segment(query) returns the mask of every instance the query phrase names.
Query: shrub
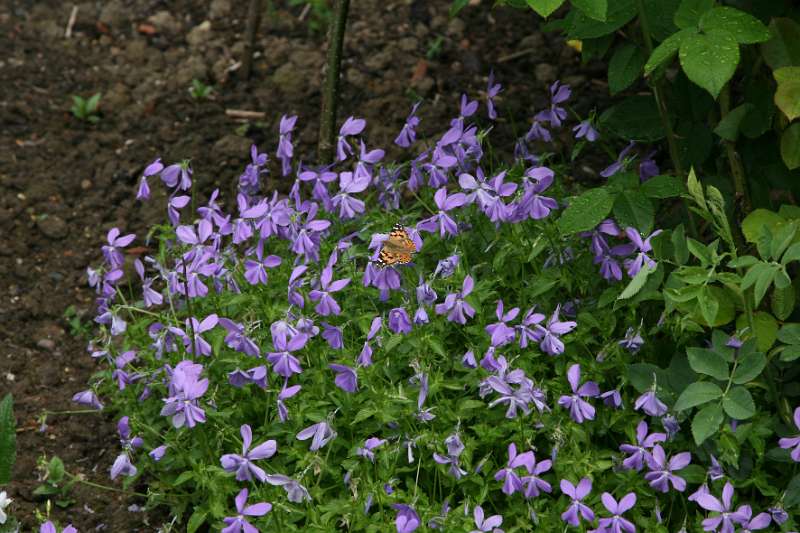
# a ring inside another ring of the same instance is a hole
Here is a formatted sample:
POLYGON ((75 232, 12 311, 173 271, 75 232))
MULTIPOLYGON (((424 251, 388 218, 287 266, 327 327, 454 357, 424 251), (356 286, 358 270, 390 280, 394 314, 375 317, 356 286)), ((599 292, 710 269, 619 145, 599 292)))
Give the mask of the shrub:
MULTIPOLYGON (((648 159, 632 172, 630 145, 603 173, 608 183, 585 190, 566 188, 567 167, 547 151, 552 135, 566 123, 570 87, 554 84, 549 108, 541 112, 510 158, 485 151, 487 130, 501 86, 490 79, 485 120, 477 115, 478 103, 463 96, 459 115, 438 140, 418 141, 416 105, 395 142, 402 147, 426 145, 411 161, 381 164, 386 154, 364 143, 365 120, 349 117, 340 129, 335 164, 320 169, 295 164, 292 134, 297 117, 282 118, 277 153, 283 175, 293 179, 288 196, 260 193, 268 156, 252 146, 252 160, 240 178, 236 209, 225 211, 216 190, 193 216, 188 207, 200 202, 188 162, 164 166, 159 159, 145 168, 137 197, 149 199, 149 180, 158 176, 169 190, 168 223, 151 227, 146 242, 155 252, 129 267, 124 251, 136 238, 112 227, 103 248, 104 264, 87 272, 98 293, 98 331, 89 351, 104 367, 77 401, 100 408, 98 393, 118 416, 122 448, 110 474, 128 484, 147 481, 151 505, 165 504, 194 531, 204 524, 234 532, 246 522, 265 530, 413 531, 417 528, 562 531, 570 525, 602 531, 670 531, 758 526, 762 523, 795 524, 786 511, 800 502, 800 481, 785 464, 798 459, 790 406, 798 393, 792 383, 799 339, 796 324, 778 325, 794 312, 786 303, 797 246, 796 211, 762 214, 745 224, 745 235, 754 236, 761 259, 737 249, 718 189, 660 174, 648 159), (683 227, 657 229, 656 214, 673 209, 680 196, 705 223, 707 242, 686 236, 683 227), (782 310, 778 320, 763 308, 767 292, 782 310)), ((597 142, 600 133, 587 120, 573 126, 582 143, 597 142)))

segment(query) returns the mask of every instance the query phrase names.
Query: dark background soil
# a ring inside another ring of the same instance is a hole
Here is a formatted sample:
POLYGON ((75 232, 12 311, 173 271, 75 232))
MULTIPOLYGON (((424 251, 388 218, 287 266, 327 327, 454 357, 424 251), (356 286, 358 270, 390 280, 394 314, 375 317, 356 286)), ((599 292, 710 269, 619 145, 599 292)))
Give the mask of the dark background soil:
MULTIPOLYGON (((161 183, 151 180, 154 199, 143 205, 134 200, 137 179, 145 165, 160 155, 166 164, 192 157, 196 183, 205 193, 219 186, 230 204, 235 181, 249 157, 251 141, 274 156, 280 115, 298 113, 298 153, 311 153, 316 139, 325 36, 311 29, 318 22, 310 12, 300 21, 303 6, 275 0, 262 19, 252 79, 244 82, 229 68, 241 58, 246 0, 111 0, 80 3, 71 38, 64 37, 73 2, 4 0, 0 5, 0 396, 13 392, 18 429, 18 457, 8 495, 15 500, 10 509, 27 531, 35 527, 34 509, 45 511, 45 501, 35 496, 38 457, 60 455, 69 471, 96 483, 114 485, 107 476, 118 448, 114 421, 105 415, 51 415, 43 432, 36 418, 43 412, 78 408, 69 398, 84 387, 96 364, 85 351, 86 339, 74 336, 63 313, 70 305, 91 326, 93 294, 86 285, 85 267, 98 263, 105 234, 113 225, 142 236, 148 224, 165 215, 161 183), (81 122, 70 115, 71 95, 89 96, 102 91, 102 119, 95 125, 81 122), (240 136, 242 123, 225 116, 225 108, 265 111, 265 119, 240 136), (194 78, 215 86, 215 100, 195 102, 187 91, 194 78)), ((478 98, 491 67, 504 87, 500 126, 508 140, 528 129, 529 117, 546 103, 548 85, 558 78, 573 85, 574 105, 585 112, 606 95, 602 65, 580 65, 578 55, 555 34, 541 34, 533 12, 491 7, 491 0, 478 1, 450 20, 448 0, 353 0, 346 39, 340 119, 352 114, 366 118, 369 144, 389 147, 415 99, 423 97, 421 132, 440 131, 457 111, 461 91, 478 98)), ((79 485, 71 492, 76 504, 51 512, 62 525, 71 522, 82 532, 104 527, 106 531, 154 531, 165 519, 165 512, 140 512, 143 499, 79 485)))

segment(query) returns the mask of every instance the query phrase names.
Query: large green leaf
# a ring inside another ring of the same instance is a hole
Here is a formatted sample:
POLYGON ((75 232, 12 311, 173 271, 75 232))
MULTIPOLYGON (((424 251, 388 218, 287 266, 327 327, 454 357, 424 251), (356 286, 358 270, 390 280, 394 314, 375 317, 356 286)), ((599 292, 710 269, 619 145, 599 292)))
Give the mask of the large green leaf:
POLYGON ((660 42, 664 40, 679 30, 674 23, 674 18, 676 11, 680 4, 681 0, 644 0, 643 3, 644 10, 652 37, 655 41, 660 42))
POLYGON ((788 81, 779 83, 774 97, 774 101, 777 107, 785 114, 789 121, 791 121, 800 116, 800 81, 788 81))
POLYGON ((4 485, 10 482, 13 468, 16 457, 16 427, 13 412, 13 400, 11 394, 7 394, 0 403, 0 486, 4 485))
POLYGON ((647 59, 647 55, 642 49, 635 45, 628 42, 617 48, 611 58, 608 69, 608 81, 611 94, 615 94, 628 88, 638 78, 647 59))
POLYGON ((566 0, 526 0, 527 4, 537 13, 541 16, 546 18, 550 15, 563 4, 566 0))
POLYGON ((605 22, 600 22, 589 17, 579 10, 573 10, 570 14, 570 23, 568 33, 569 39, 584 39, 600 37, 614 32, 623 26, 633 18, 637 12, 635 0, 613 0, 609 5, 605 22))
POLYGON ((728 392, 723 399, 722 405, 726 413, 732 418, 739 420, 744 420, 753 416, 756 410, 754 401, 749 391, 744 386, 734 386, 728 392))
POLYGON ((751 103, 745 103, 730 111, 717 125, 714 130, 715 134, 724 139, 730 141, 735 141, 738 137, 740 123, 754 107, 751 103))
POLYGON ((717 432, 724 419, 722 408, 718 403, 714 403, 705 407, 696 413, 692 421, 691 427, 693 436, 698 446, 708 438, 717 432))
POLYGON ((608 216, 614 204, 614 198, 607 189, 601 187, 587 190, 579 196, 571 199, 568 205, 557 222, 563 234, 567 235, 592 229, 608 216))
POLYGON ((640 190, 643 194, 651 198, 656 198, 661 199, 677 197, 686 193, 686 186, 680 178, 669 175, 659 175, 651 178, 641 185, 640 190))
POLYGON ((712 350, 703 348, 692 347, 687 349, 687 355, 691 369, 698 373, 710 376, 721 381, 729 379, 729 371, 728 364, 721 355, 712 350))
POLYGON ((757 19, 751 15, 735 8, 727 7, 716 7, 706 12, 701 18, 699 24, 702 30, 707 32, 716 29, 721 29, 730 32, 739 43, 746 44, 750 44, 768 41, 771 35, 767 27, 757 19))
POLYGON ((715 29, 703 34, 695 34, 687 36, 682 40, 679 52, 681 65, 688 78, 693 82, 705 89, 716 99, 722 88, 732 77, 739 62, 739 49, 737 41, 729 31, 719 29, 715 29))
POLYGON ((713 383, 704 381, 692 383, 686 387, 679 397, 674 406, 675 411, 682 411, 700 405, 704 404, 717 399, 723 396, 723 390, 717 385, 713 383))
POLYGON ((665 136, 657 107, 654 98, 650 96, 638 95, 629 97, 608 109, 601 115, 599 120, 602 125, 614 133, 628 140, 645 141, 657 141, 665 136))
POLYGON ((633 278, 622 292, 617 299, 620 300, 628 299, 634 296, 642 289, 651 273, 655 271, 655 268, 651 268, 645 264, 633 278))
POLYGON ((762 352, 756 351, 747 354, 739 360, 736 369, 733 374, 732 379, 733 383, 738 384, 745 384, 757 378, 761 373, 766 365, 766 358, 762 352))
POLYGON ((649 235, 652 230, 654 223, 654 214, 655 212, 652 201, 639 191, 626 190, 617 196, 613 210, 615 219, 622 228, 632 227, 645 236, 649 235))
POLYGON ((800 66, 800 24, 789 18, 775 18, 770 23, 769 27, 772 37, 770 40, 761 44, 761 51, 766 63, 774 70, 784 67, 793 66, 800 66))
POLYGON ((607 18, 608 6, 608 0, 571 0, 572 5, 588 17, 598 21, 605 22, 607 18))
POLYGON ((675 14, 674 19, 675 24, 681 29, 698 27, 702 15, 714 7, 714 0, 682 0, 675 14))
POLYGON ((748 243, 756 243, 761 233, 764 226, 768 227, 772 233, 779 225, 784 223, 785 219, 775 212, 765 209, 756 209, 749 214, 741 223, 741 229, 748 243))
POLYGON ((669 36, 654 49, 651 55, 648 59, 644 67, 644 74, 648 75, 657 68, 665 64, 671 60, 674 55, 678 53, 682 40, 687 36, 698 33, 694 28, 688 28, 680 31, 669 36))

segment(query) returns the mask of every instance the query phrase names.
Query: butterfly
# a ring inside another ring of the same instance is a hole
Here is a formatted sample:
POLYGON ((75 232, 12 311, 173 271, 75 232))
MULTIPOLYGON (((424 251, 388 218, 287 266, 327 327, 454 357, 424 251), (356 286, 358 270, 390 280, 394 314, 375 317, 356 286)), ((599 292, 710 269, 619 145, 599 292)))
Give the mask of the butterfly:
POLYGON ((412 254, 417 253, 417 248, 404 227, 400 224, 395 224, 387 239, 383 244, 376 262, 377 266, 382 268, 399 264, 406 264, 412 261, 412 254))

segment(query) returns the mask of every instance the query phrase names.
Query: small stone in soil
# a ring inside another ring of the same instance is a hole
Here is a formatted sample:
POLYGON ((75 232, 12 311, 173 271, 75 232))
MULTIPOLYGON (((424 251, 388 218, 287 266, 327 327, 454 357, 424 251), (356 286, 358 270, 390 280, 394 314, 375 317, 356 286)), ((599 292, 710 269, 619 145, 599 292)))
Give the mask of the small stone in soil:
POLYGON ((54 341, 50 339, 41 339, 37 341, 36 346, 43 349, 48 351, 52 351, 54 350, 56 346, 55 341, 54 341))
POLYGON ((534 72, 535 79, 542 83, 550 83, 556 80, 557 75, 556 68, 552 65, 548 63, 540 63, 536 65, 534 72))
POLYGON ((64 238, 69 234, 69 229, 65 221, 56 215, 52 215, 42 218, 37 221, 37 228, 47 237, 54 240, 59 240, 64 238))

